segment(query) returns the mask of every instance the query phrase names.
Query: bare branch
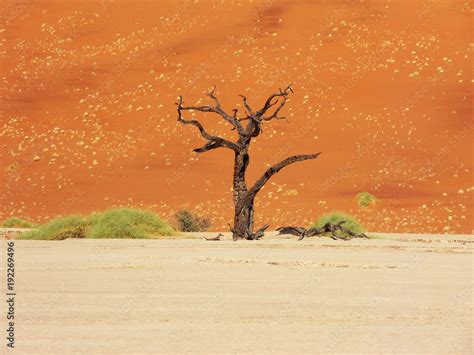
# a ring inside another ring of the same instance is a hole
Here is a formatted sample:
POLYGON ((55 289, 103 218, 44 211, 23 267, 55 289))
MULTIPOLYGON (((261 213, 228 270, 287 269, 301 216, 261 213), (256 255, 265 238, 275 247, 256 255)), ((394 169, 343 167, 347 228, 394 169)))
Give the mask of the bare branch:
POLYGON ((215 101, 216 105, 216 109, 218 110, 222 110, 221 107, 220 101, 218 99, 215 95, 216 86, 214 86, 212 90, 209 93, 205 94, 215 101))
POLYGON ((210 92, 206 94, 208 96, 215 102, 216 106, 205 105, 195 106, 181 106, 181 110, 194 110, 202 112, 210 112, 215 113, 219 115, 226 121, 232 125, 234 129, 238 129, 239 133, 243 132, 243 128, 238 120, 234 117, 227 114, 222 108, 220 101, 215 94, 216 87, 215 85, 210 92))
POLYGON ((288 99, 289 93, 293 93, 290 83, 284 90, 280 89, 278 93, 275 93, 269 96, 264 105, 263 108, 256 112, 253 112, 249 105, 248 105, 246 97, 242 95, 240 95, 243 99, 244 106, 246 107, 247 113, 247 117, 245 118, 238 119, 238 121, 246 120, 250 120, 250 122, 247 126, 244 134, 248 137, 257 137, 262 131, 262 123, 265 121, 269 121, 273 119, 285 119, 277 115, 284 106, 288 99), (263 116, 270 110, 268 109, 278 104, 278 105, 274 112, 266 116, 263 116))
POLYGON ((247 115, 249 116, 253 116, 253 112, 248 103, 247 100, 246 96, 242 95, 238 95, 241 97, 242 97, 243 102, 245 109, 246 107, 247 115))
POLYGON ((239 130, 239 135, 243 134, 244 132, 243 126, 239 123, 245 118, 239 118, 237 117, 238 111, 238 109, 233 109, 232 112, 233 112, 233 116, 232 116, 235 121, 236 121, 236 126, 231 130, 235 130, 237 126, 240 126, 241 128, 241 130, 239 130))
POLYGON ((271 115, 266 117, 262 117, 262 120, 267 121, 269 121, 273 119, 274 118, 279 119, 283 119, 286 117, 279 117, 278 114, 285 104, 288 99, 286 96, 280 101, 280 102, 279 106, 276 109, 271 115))
POLYGON ((199 153, 204 152, 221 147, 225 147, 237 151, 240 149, 237 144, 225 139, 224 138, 212 135, 207 132, 199 121, 193 119, 189 120, 183 118, 182 113, 183 110, 189 110, 196 109, 203 112, 214 112, 211 107, 207 106, 202 106, 194 107, 190 106, 186 107, 182 106, 183 102, 182 96, 180 96, 177 104, 178 118, 177 120, 182 123, 188 125, 192 125, 198 128, 201 134, 201 136, 209 141, 206 145, 200 148, 195 149, 194 151, 199 153))
POLYGON ((261 122, 259 118, 257 118, 255 114, 249 105, 246 96, 242 95, 238 95, 242 98, 243 104, 246 110, 247 117, 238 119, 239 123, 244 120, 250 120, 250 121, 245 130, 246 131, 241 134, 241 138, 244 137, 247 139, 250 137, 256 137, 260 134, 261 130, 261 122))
POLYGON ((193 149, 194 152, 199 153, 207 152, 207 151, 219 148, 222 146, 215 141, 210 141, 210 142, 206 144, 202 147, 193 149))
POLYGON ((219 100, 215 94, 216 86, 214 86, 212 90, 207 94, 211 99, 213 99, 216 104, 214 113, 215 112, 220 115, 228 122, 233 126, 233 129, 237 129, 239 133, 243 133, 243 128, 239 121, 238 121, 236 116, 237 112, 237 110, 236 109, 232 110, 234 114, 230 116, 222 109, 221 104, 219 100))
POLYGON ((278 115, 279 112, 285 104, 288 98, 289 93, 294 93, 290 83, 284 90, 280 89, 278 93, 275 93, 269 96, 264 105, 260 110, 255 113, 256 117, 263 120, 268 121, 274 118, 279 118, 278 115), (268 110, 272 107, 278 103, 279 101, 280 103, 274 113, 266 117, 262 117, 268 112, 268 110), (278 99, 282 98, 282 100, 278 99))
POLYGON ((312 159, 316 159, 321 153, 320 151, 319 153, 313 154, 300 155, 292 156, 268 168, 265 172, 248 191, 236 207, 236 213, 240 213, 244 207, 254 199, 256 195, 272 176, 278 172, 285 167, 294 163, 298 162, 312 159))
POLYGON ((224 236, 222 233, 217 233, 219 234, 215 237, 208 238, 204 236, 204 239, 208 241, 220 241, 220 238, 224 236))

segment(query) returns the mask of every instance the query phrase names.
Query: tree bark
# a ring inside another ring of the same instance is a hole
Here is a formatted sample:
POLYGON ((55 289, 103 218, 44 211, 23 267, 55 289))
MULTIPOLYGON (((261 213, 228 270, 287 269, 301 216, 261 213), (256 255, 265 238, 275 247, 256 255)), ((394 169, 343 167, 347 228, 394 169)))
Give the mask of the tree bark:
MULTIPOLYGON (((246 171, 249 163, 248 146, 247 148, 235 153, 233 181, 233 195, 234 209, 236 210, 238 206, 245 197, 248 191, 245 178, 246 171)), ((253 233, 253 202, 246 210, 239 214, 235 213, 234 214, 233 240, 248 238, 246 237, 253 233)))

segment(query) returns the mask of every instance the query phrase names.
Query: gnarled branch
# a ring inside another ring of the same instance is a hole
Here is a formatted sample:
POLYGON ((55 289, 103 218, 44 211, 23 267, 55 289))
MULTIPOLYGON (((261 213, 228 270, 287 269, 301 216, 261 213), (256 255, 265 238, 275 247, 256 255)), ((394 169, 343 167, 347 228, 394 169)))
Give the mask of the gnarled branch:
POLYGON ((248 117, 253 116, 253 111, 249 105, 247 101, 247 100, 246 96, 242 95, 239 95, 242 99, 244 107, 245 107, 247 114, 248 117))
POLYGON ((245 107, 247 112, 247 117, 239 119, 238 121, 246 120, 250 121, 248 125, 245 130, 245 136, 248 138, 253 137, 257 137, 262 131, 262 123, 265 121, 269 121, 273 119, 284 119, 284 117, 280 117, 279 113, 286 103, 288 99, 288 95, 293 92, 290 84, 283 90, 280 88, 278 93, 274 93, 268 97, 263 107, 259 111, 254 112, 249 105, 245 96, 241 95, 245 107), (278 105, 272 113, 268 113, 271 107, 278 105))
POLYGON ((215 141, 210 141, 210 142, 199 148, 197 148, 193 149, 194 152, 199 153, 207 152, 207 151, 219 148, 223 145, 221 144, 220 144, 215 141))
POLYGON ((201 134, 201 136, 209 141, 206 145, 200 148, 193 149, 194 151, 200 153, 204 152, 221 147, 225 147, 231 149, 235 151, 239 151, 240 147, 235 143, 218 136, 212 135, 208 133, 200 122, 194 119, 187 120, 183 118, 182 111, 187 110, 197 110, 203 112, 213 112, 218 113, 215 108, 208 106, 183 106, 183 101, 182 96, 179 96, 179 99, 177 103, 178 121, 184 124, 191 125, 197 127, 201 134))
POLYGON ((269 96, 265 103, 263 107, 254 114, 259 120, 263 120, 268 121, 274 118, 279 118, 278 114, 285 104, 288 99, 289 93, 294 93, 290 83, 284 90, 280 89, 278 93, 275 93, 269 96), (278 106, 274 112, 268 116, 264 116, 268 111, 272 107, 278 103, 279 102, 278 106), (280 103, 278 100, 281 98, 280 103), (276 101, 273 100, 276 99, 276 101))
POLYGON ((259 192, 272 176, 288 165, 298 162, 313 159, 315 159, 322 153, 321 152, 314 154, 298 155, 292 156, 268 168, 265 172, 255 183, 248 191, 245 196, 241 200, 236 207, 236 213, 241 213, 242 209, 255 198, 256 194, 259 192))
MULTIPOLYGON (((181 110, 194 110, 202 112, 210 112, 215 113, 219 115, 226 121, 232 125, 235 130, 236 128, 239 132, 243 132, 243 127, 235 116, 236 115, 230 115, 225 112, 222 107, 219 99, 215 94, 216 87, 214 86, 210 92, 205 95, 209 96, 215 103, 215 106, 206 105, 192 106, 181 106, 181 110)), ((181 101, 182 104, 182 98, 181 101)))

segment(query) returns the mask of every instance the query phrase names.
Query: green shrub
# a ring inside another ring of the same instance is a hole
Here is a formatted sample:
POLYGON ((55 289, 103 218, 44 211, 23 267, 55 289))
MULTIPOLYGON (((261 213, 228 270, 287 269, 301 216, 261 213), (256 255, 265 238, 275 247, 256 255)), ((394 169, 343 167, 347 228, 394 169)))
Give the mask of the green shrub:
POLYGON ((91 227, 87 237, 96 238, 131 238, 135 239, 142 238, 149 238, 156 235, 174 235, 175 231, 170 225, 163 221, 157 216, 153 212, 136 209, 126 208, 117 208, 94 214, 89 217, 89 221, 91 227))
POLYGON ((342 221, 346 222, 342 226, 350 230, 355 233, 364 233, 364 227, 358 222, 356 218, 343 212, 335 211, 328 214, 321 216, 311 227, 322 227, 327 223, 331 223, 336 224, 342 221))
POLYGON ((366 208, 370 206, 370 205, 374 205, 377 201, 377 198, 373 195, 367 192, 361 192, 356 195, 356 200, 360 208, 366 208))
POLYGON ((180 231, 187 232, 202 232, 207 231, 210 225, 209 219, 198 216, 186 210, 180 210, 175 214, 175 218, 177 222, 178 228, 180 231))
POLYGON ((24 233, 17 239, 28 239, 51 240, 63 240, 69 238, 84 238, 86 235, 86 230, 88 223, 84 217, 79 215, 70 215, 72 216, 60 217, 55 219, 45 224, 38 227, 38 229, 24 233))
POLYGON ((163 221, 152 212, 137 209, 123 208, 118 208, 96 213, 86 217, 75 215, 57 218, 45 224, 40 226, 35 230, 24 233, 17 239, 61 240, 71 238, 148 238, 157 235, 174 235, 175 231, 170 225, 163 221))
POLYGON ((16 217, 11 217, 7 219, 2 223, 2 227, 7 228, 34 228, 38 225, 35 223, 22 218, 16 217))

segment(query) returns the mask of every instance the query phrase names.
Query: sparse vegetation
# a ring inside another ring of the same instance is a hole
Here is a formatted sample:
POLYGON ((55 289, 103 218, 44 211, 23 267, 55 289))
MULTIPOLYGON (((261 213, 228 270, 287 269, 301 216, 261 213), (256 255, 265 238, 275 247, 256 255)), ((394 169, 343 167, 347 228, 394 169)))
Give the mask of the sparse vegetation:
POLYGON ((134 239, 147 238, 160 235, 171 235, 175 234, 174 229, 167 223, 163 221, 156 215, 152 212, 138 209, 123 208, 109 210, 91 215, 89 219, 91 223, 91 227, 87 237, 96 238, 130 238, 134 239))
POLYGON ((285 191, 284 194, 288 196, 296 196, 298 195, 298 191, 295 189, 289 189, 285 191))
POLYGON ((169 224, 163 221, 156 215, 152 212, 138 209, 124 208, 119 208, 93 214, 86 217, 79 215, 60 217, 38 227, 38 229, 24 233, 18 239, 59 240, 70 238, 150 238, 154 236, 167 235, 174 235, 175 231, 169 224))
POLYGON ((377 198, 373 195, 367 192, 361 192, 356 195, 356 200, 359 207, 363 208, 367 208, 372 205, 375 205, 376 201, 377 203, 377 198))
POLYGON ((209 219, 201 217, 190 212, 186 210, 180 210, 175 214, 175 218, 177 222, 178 228, 180 231, 187 232, 202 232, 207 231, 210 226, 210 222, 209 219))
POLYGON ((311 227, 323 227, 327 223, 339 224, 342 221, 346 222, 342 225, 346 228, 355 233, 364 233, 364 228, 358 220, 354 217, 343 212, 335 211, 328 214, 321 216, 311 227))
POLYGON ((38 225, 37 224, 28 220, 22 218, 16 217, 11 217, 7 219, 1 224, 2 227, 7 228, 34 228, 38 225))
POLYGON ((13 171, 13 173, 18 171, 19 170, 21 166, 18 162, 15 162, 10 164, 6 167, 6 171, 12 173, 13 171))
POLYGON ((35 230, 29 231, 21 235, 18 239, 27 239, 50 240, 63 240, 69 238, 86 238, 86 229, 88 225, 87 219, 80 215, 70 215, 72 216, 60 217, 55 219, 45 224, 40 226, 35 230))

